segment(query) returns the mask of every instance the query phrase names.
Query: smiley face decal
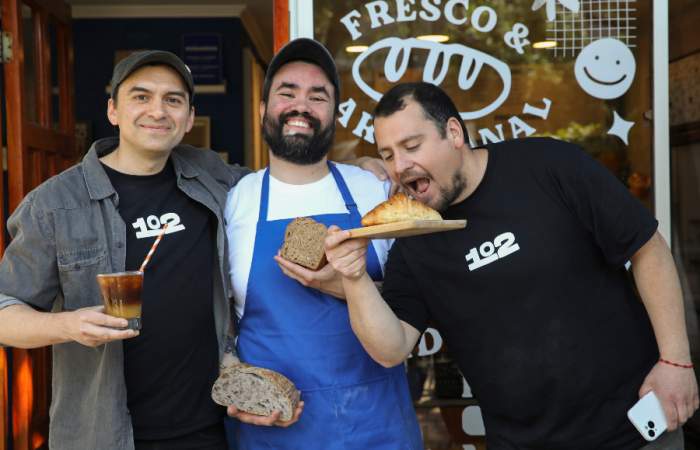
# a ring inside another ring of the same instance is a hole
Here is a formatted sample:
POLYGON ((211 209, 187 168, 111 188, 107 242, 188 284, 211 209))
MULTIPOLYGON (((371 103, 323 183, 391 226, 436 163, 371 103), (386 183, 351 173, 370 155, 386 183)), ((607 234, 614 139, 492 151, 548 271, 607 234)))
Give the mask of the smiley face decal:
POLYGON ((602 99, 613 99, 622 96, 629 88, 634 78, 636 67, 636 63, 633 55, 629 48, 620 40, 609 38, 604 38, 592 42, 583 49, 578 56, 575 65, 575 76, 581 88, 591 96, 602 99))

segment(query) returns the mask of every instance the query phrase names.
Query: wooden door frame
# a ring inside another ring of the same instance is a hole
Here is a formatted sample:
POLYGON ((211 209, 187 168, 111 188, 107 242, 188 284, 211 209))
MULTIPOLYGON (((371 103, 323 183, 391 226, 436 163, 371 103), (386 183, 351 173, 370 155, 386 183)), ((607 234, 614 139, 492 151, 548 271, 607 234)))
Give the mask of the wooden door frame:
MULTIPOLYGON (((75 134, 72 39, 70 20, 70 7, 62 0, 0 0, 2 11, 2 29, 13 38, 13 59, 3 65, 6 111, 8 160, 7 164, 8 202, 3 220, 17 207, 28 192, 46 179, 75 163, 75 134), (22 11, 23 4, 32 9, 33 49, 25 48, 22 11), (30 106, 38 112, 32 122, 28 120, 25 108, 26 82, 31 76, 34 82, 36 104, 30 106), (58 120, 54 120, 53 113, 54 98, 53 81, 58 84, 58 120), (26 73, 25 58, 30 52, 34 57, 34 73, 26 73), (56 79, 52 80, 52 57, 56 57, 56 79), (53 56, 51 46, 55 41, 56 51, 53 56)), ((30 350, 13 349, 11 353, 11 370, 0 368, 0 383, 7 383, 8 394, 3 400, 4 407, 10 396, 11 428, 5 432, 11 436, 13 450, 48 448, 48 439, 51 374, 51 347, 30 350)), ((2 241, 1 252, 7 243, 2 241)))
MULTIPOLYGON (((22 21, 12 22, 11 17, 21 17, 21 11, 16 10, 20 3, 25 3, 40 14, 33 14, 35 51, 36 57, 36 73, 41 74, 36 81, 37 117, 37 124, 26 123, 24 105, 20 96, 6 96, 7 112, 8 182, 9 212, 14 211, 28 191, 34 187, 43 174, 65 168, 64 165, 54 167, 55 160, 51 159, 46 167, 42 160, 32 159, 33 164, 29 164, 24 152, 27 147, 45 148, 47 142, 55 143, 55 134, 46 130, 52 126, 51 102, 51 60, 50 49, 41 46, 41 42, 48 41, 48 25, 52 17, 63 23, 70 23, 70 8, 60 0, 3 0, 2 29, 14 36, 23 36, 22 21)), ((64 59, 59 58, 58 65, 59 101, 61 110, 58 134, 63 138, 53 151, 67 158, 74 149, 74 115, 72 78, 73 56, 72 51, 67 51, 68 58, 64 59)), ((14 60, 4 65, 6 92, 25 92, 25 79, 19 74, 25 74, 25 52, 23 40, 15 38, 13 45, 14 60)), ((70 45, 71 36, 70 30, 62 30, 56 26, 57 54, 63 54, 70 45)))
POLYGON ((274 47, 273 52, 277 53, 282 46, 289 41, 289 4, 290 0, 273 0, 273 35, 274 47))

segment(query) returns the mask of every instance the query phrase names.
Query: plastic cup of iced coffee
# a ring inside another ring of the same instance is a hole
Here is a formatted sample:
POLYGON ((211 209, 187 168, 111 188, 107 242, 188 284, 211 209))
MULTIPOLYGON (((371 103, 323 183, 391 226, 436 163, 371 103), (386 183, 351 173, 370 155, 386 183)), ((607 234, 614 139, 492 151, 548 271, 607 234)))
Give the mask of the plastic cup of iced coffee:
POLYGON ((139 271, 129 271, 107 274, 98 274, 96 278, 102 294, 105 309, 105 313, 109 315, 126 319, 128 322, 127 329, 141 330, 141 321, 142 301, 141 297, 143 282, 143 272, 139 271))

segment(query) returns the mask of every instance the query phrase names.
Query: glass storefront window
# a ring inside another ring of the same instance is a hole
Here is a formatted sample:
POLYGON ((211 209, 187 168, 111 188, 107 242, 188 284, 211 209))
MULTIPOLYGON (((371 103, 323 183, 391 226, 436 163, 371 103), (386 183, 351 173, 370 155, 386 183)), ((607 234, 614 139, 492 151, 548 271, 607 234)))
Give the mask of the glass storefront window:
POLYGON ((317 0, 313 3, 315 37, 326 45, 335 57, 341 75, 343 108, 337 140, 338 151, 375 156, 371 124, 371 111, 382 93, 398 82, 423 80, 438 84, 453 97, 470 131, 472 145, 534 135, 547 135, 578 143, 605 165, 643 201, 650 207, 652 129, 649 122, 651 106, 651 12, 649 2, 625 1, 535 2, 482 1, 378 1, 366 2, 317 0), (563 5, 579 3, 575 12, 563 5))
MULTIPOLYGON (((372 125, 372 111, 381 95, 399 81, 429 81, 442 87, 454 100, 468 129, 472 146, 529 136, 551 136, 580 144, 586 151, 608 168, 632 193, 651 209, 652 165, 652 44, 653 26, 652 3, 632 0, 597 1, 587 0, 478 1, 458 0, 381 0, 362 2, 346 0, 313 0, 313 36, 327 46, 335 58, 341 77, 341 109, 333 157, 342 160, 351 154, 376 156, 372 125)), ((467 379, 463 380, 442 343, 438 330, 430 330, 407 363, 416 407, 428 449, 484 449, 484 429, 477 400, 472 398, 467 379)))

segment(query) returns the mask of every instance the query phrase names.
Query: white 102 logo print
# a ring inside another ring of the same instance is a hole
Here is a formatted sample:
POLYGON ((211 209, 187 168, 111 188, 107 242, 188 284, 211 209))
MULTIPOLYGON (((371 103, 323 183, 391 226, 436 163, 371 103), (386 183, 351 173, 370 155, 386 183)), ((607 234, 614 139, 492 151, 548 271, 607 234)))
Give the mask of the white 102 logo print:
POLYGON ((160 232, 164 224, 169 224, 165 234, 169 234, 180 231, 185 229, 185 227, 181 222, 180 216, 175 213, 166 213, 159 217, 151 215, 144 219, 143 217, 137 219, 132 225, 136 229, 138 230, 136 234, 137 239, 140 239, 157 236, 160 232))
POLYGON ((465 256, 470 272, 489 264, 497 260, 513 253, 520 249, 519 245, 515 242, 515 238, 514 234, 510 232, 506 232, 497 236, 493 241, 487 241, 481 244, 478 249, 476 247, 471 249, 465 256))

